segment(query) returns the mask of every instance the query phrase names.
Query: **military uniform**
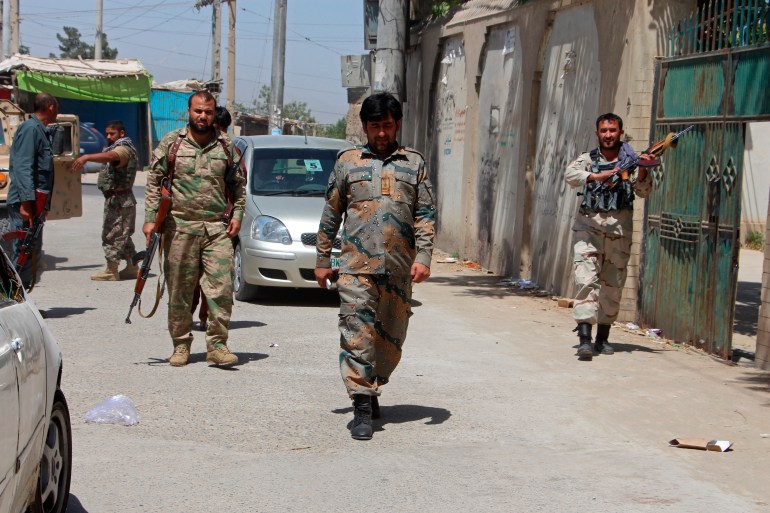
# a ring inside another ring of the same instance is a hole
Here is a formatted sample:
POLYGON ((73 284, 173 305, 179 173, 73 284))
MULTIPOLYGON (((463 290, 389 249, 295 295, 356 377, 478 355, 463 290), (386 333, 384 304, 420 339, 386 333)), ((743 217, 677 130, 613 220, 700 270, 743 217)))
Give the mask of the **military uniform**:
MULTIPOLYGON (((29 226, 22 218, 20 212, 21 203, 36 200, 36 189, 51 193, 53 185, 53 175, 54 167, 53 152, 47 129, 35 114, 20 125, 13 139, 9 155, 10 183, 7 200, 11 230, 22 230, 29 226)), ((42 254, 42 231, 32 254, 19 274, 25 287, 29 289, 33 286, 34 274, 33 266, 42 254)), ((13 243, 13 254, 10 259, 15 262, 18 256, 22 242, 20 238, 13 243)))
MULTIPOLYGON (((607 200, 587 197, 588 191, 584 189, 583 203, 573 225, 574 239, 574 273, 576 292, 573 317, 579 323, 610 325, 617 319, 622 291, 625 283, 632 239, 633 225, 633 202, 634 194, 645 198, 651 189, 649 174, 644 181, 636 181, 633 185, 627 184, 629 196, 607 200)), ((576 188, 585 188, 589 174, 613 167, 597 149, 583 154, 567 167, 565 177, 568 184, 576 188)), ((622 194, 619 184, 617 193, 622 194)))
POLYGON ((127 145, 119 145, 108 151, 115 151, 119 158, 118 163, 110 163, 100 171, 97 181, 97 186, 105 196, 102 237, 102 244, 107 262, 118 263, 122 260, 132 261, 137 251, 131 238, 135 230, 136 202, 132 189, 135 180, 137 169, 137 156, 135 150, 127 145))
POLYGON ((365 145, 340 152, 328 184, 325 205, 317 236, 317 268, 329 268, 332 245, 344 215, 345 221, 342 233, 342 250, 338 286, 341 302, 339 325, 341 336, 340 367, 343 380, 350 396, 357 394, 377 396, 399 362, 411 312, 411 267, 414 261, 430 267, 435 227, 435 211, 431 186, 422 155, 410 148, 400 147, 384 159, 377 156, 365 145))
MULTIPOLYGON (((180 133, 184 138, 177 151, 172 186, 172 208, 165 221, 163 238, 164 266, 169 293, 168 328, 174 346, 186 345, 188 349, 192 341, 192 317, 190 312, 194 289, 199 280, 209 308, 206 342, 208 351, 226 346, 233 301, 233 248, 222 220, 226 208, 225 177, 228 166, 228 156, 219 140, 215 138, 203 148, 186 135, 188 128, 168 133, 154 151, 151 169, 148 175, 145 205, 145 223, 155 222, 160 199, 160 182, 168 174, 168 153, 180 133)), ((236 172, 232 189, 234 208, 232 213, 233 219, 242 220, 245 206, 245 176, 236 172)), ((233 144, 228 139, 225 143, 232 160, 235 154, 233 144)))

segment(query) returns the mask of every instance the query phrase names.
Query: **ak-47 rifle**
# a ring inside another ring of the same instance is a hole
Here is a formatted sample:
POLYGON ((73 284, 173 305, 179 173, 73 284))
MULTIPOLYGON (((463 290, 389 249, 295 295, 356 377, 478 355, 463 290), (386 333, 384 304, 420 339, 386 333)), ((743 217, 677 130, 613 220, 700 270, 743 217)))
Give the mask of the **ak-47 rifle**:
POLYGON ((125 320, 126 324, 131 324, 130 316, 134 307, 138 304, 140 315, 144 317, 151 317, 155 312, 162 292, 160 280, 158 286, 159 290, 156 296, 156 302, 151 312, 145 316, 141 311, 141 295, 150 272, 151 265, 160 243, 164 222, 171 208, 172 200, 169 178, 167 177, 161 181, 161 196, 155 222, 151 231, 149 243, 145 252, 137 277, 134 290, 134 296, 127 316, 125 320))
MULTIPOLYGON (((25 229, 10 231, 2 235, 2 239, 8 241, 16 239, 23 239, 19 250, 15 264, 16 270, 20 273, 22 269, 26 264, 29 258, 33 253, 34 249, 41 234, 48 210, 48 200, 50 195, 49 191, 35 190, 35 210, 32 219, 31 226, 25 229)), ((33 274, 30 286, 30 290, 34 286, 35 278, 33 269, 33 274)))
MULTIPOLYGON (((594 192, 601 194, 615 187, 618 183, 628 180, 632 172, 638 167, 655 167, 660 165, 660 161, 651 159, 641 159, 638 155, 620 164, 608 178, 601 182, 593 182, 588 185, 595 184, 592 188, 594 192)), ((663 139, 657 142, 644 151, 643 153, 658 158, 669 148, 675 148, 681 136, 695 126, 691 125, 677 133, 671 132, 663 139)))

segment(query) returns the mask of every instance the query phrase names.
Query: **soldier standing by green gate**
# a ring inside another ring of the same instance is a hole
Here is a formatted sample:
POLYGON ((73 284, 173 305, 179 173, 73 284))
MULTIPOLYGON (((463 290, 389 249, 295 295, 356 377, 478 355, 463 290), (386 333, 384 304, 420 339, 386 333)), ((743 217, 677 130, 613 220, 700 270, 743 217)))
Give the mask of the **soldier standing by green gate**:
POLYGON ((599 144, 598 148, 583 154, 567 167, 565 177, 570 186, 583 189, 581 206, 572 228, 574 232, 574 273, 576 292, 573 316, 577 324, 579 343, 577 354, 580 359, 591 360, 595 351, 599 354, 609 355, 615 352, 608 342, 610 327, 617 318, 622 291, 626 280, 633 230, 633 203, 635 194, 645 198, 651 187, 646 169, 639 166, 636 181, 620 180, 613 188, 595 187, 606 182, 629 160, 638 158, 633 149, 621 140, 624 134, 622 118, 608 112, 596 120, 596 133, 599 144), (595 342, 593 349, 591 332, 593 324, 598 324, 595 342))

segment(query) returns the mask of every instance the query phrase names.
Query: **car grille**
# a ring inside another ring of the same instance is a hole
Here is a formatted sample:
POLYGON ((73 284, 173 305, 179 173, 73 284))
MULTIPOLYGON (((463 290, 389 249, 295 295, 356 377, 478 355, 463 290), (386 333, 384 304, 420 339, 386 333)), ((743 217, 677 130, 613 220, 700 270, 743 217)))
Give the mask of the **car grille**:
MULTIPOLYGON (((309 246, 315 247, 317 244, 317 233, 305 233, 301 235, 301 240, 304 245, 309 246)), ((336 249, 341 249, 341 240, 339 237, 334 239, 333 247, 336 249)))
POLYGON ((314 269, 300 268, 299 272, 302 278, 307 281, 316 281, 314 271, 314 269))

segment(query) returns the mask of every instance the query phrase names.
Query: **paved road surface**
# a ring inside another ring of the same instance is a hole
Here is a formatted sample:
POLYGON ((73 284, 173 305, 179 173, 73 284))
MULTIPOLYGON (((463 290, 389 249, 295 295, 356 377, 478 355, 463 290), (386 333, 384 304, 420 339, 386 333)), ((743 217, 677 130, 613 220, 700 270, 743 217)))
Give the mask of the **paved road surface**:
POLYGON ((337 299, 321 291, 288 291, 256 304, 236 303, 230 345, 244 364, 227 371, 206 366, 202 337, 197 332, 190 366, 172 369, 166 361, 172 350, 165 329, 165 302, 158 316, 124 324, 133 284, 92 282, 88 276, 104 264, 99 237, 101 198, 87 185, 83 219, 50 222, 46 229, 47 272, 33 294, 65 351, 63 386, 73 415, 74 461, 70 512, 313 512, 360 511, 433 512, 462 511, 497 512, 756 512, 770 510, 770 437, 770 385, 769 374, 738 366, 728 366, 700 354, 615 329, 617 355, 576 362, 571 317, 547 298, 536 298, 496 285, 497 278, 448 264, 435 264, 432 280, 415 287, 415 311, 402 362, 382 396, 383 416, 371 442, 353 441, 345 430, 352 413, 337 371, 337 299), (83 414, 102 399, 117 394, 127 394, 139 407, 140 424, 132 427, 83 423, 83 414), (733 452, 717 453, 670 448, 666 441, 685 435, 733 440, 733 452))

